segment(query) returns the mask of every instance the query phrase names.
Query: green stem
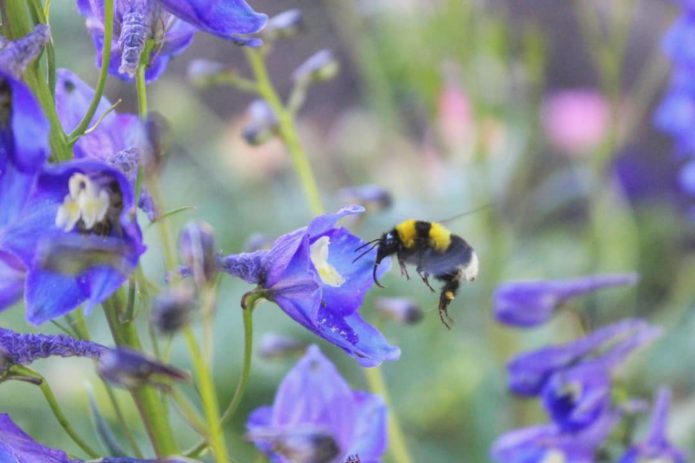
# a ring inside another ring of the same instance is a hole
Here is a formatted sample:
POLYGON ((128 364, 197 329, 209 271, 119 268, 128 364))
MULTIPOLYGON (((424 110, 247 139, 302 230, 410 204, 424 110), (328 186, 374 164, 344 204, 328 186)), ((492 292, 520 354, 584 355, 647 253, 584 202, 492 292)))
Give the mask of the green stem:
POLYGON ((53 414, 60 425, 73 441, 91 458, 96 458, 100 455, 86 443, 72 427, 70 423, 62 411, 53 392, 45 378, 37 372, 27 367, 16 365, 11 366, 11 373, 26 377, 30 377, 38 380, 38 385, 46 400, 53 414))
MULTIPOLYGON (((249 381, 252 364, 253 340, 253 310, 262 297, 259 293, 253 293, 244 301, 243 312, 244 334, 244 346, 242 372, 234 394, 230 402, 226 408, 221 418, 221 424, 224 425, 232 418, 242 399, 249 381)), ((207 442, 203 440, 186 452, 186 456, 194 458, 198 457, 207 446, 207 442)))
MULTIPOLYGON (((168 412, 156 389, 150 386, 144 386, 130 390, 158 458, 178 454, 178 449, 168 419, 168 412)), ((122 323, 120 319, 119 300, 120 292, 103 304, 108 323, 116 345, 129 347, 141 351, 142 348, 136 328, 132 322, 122 323)))
POLYGON ((103 383, 119 424, 134 454, 138 458, 143 458, 142 452, 138 445, 130 426, 128 425, 119 402, 111 385, 104 381, 103 383))
POLYGON ((252 69, 258 88, 258 94, 267 101, 277 117, 279 133, 287 149, 291 156, 294 168, 298 176, 313 215, 320 215, 323 211, 323 206, 318 187, 312 169, 297 132, 293 115, 283 104, 276 91, 268 74, 263 55, 261 51, 246 47, 244 51, 252 69))
MULTIPOLYGON (((49 89, 52 95, 55 96, 56 73, 55 58, 55 51, 52 38, 51 38, 45 47, 46 53, 46 57, 48 84, 49 89)), ((31 0, 34 13, 40 23, 48 25, 48 19, 41 4, 40 0, 31 0)))
POLYGON ((204 412, 207 423, 207 435, 216 463, 223 463, 229 461, 226 445, 222 431, 222 427, 219 412, 217 395, 215 389, 214 384, 210 370, 204 358, 193 333, 191 329, 187 328, 184 332, 186 340, 192 359, 199 391, 203 404, 204 412))
POLYGON ((388 452, 391 456, 392 461, 398 463, 412 463, 412 459, 406 445, 404 435, 391 403, 390 396, 382 371, 378 368, 365 368, 364 371, 370 391, 382 397, 387 405, 389 411, 388 420, 388 452))
MULTIPOLYGON (((26 69, 23 77, 28 86, 32 89, 44 112, 49 121, 50 129, 50 142, 54 159, 59 161, 71 159, 72 154, 56 110, 52 93, 46 80, 40 75, 38 61, 26 69)), ((26 35, 31 32, 34 26, 28 7, 28 3, 24 0, 4 0, 2 4, 3 20, 7 22, 10 39, 15 39, 26 35)))
POLYGON ((84 134, 92 120, 101 101, 108 76, 108 71, 109 67, 113 34, 114 0, 104 0, 104 35, 101 62, 102 63, 94 95, 86 113, 78 125, 69 136, 69 145, 74 145, 80 137, 84 134))
POLYGON ((148 40, 140 58, 136 72, 135 80, 138 104, 138 113, 141 118, 145 118, 148 111, 148 106, 146 86, 146 71, 149 64, 150 56, 154 46, 154 40, 148 40))

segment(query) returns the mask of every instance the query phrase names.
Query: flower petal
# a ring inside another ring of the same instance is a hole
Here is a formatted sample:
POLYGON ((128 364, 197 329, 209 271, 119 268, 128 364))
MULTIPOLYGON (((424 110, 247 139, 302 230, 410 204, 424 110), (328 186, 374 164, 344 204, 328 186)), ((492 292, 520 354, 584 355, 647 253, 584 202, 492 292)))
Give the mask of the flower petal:
POLYGON ((244 0, 159 0, 163 7, 175 15, 202 30, 220 37, 235 40, 242 40, 238 34, 252 34, 260 31, 267 21, 267 15, 256 13, 244 0))

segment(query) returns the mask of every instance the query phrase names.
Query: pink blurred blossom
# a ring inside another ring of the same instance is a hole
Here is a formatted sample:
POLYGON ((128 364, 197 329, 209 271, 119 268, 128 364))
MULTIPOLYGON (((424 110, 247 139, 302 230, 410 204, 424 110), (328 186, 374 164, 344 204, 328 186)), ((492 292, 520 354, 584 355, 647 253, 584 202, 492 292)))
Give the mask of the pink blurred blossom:
POLYGON ((598 145, 605 136, 609 122, 610 112, 608 103, 601 93, 593 89, 573 89, 556 92, 545 99, 541 113, 541 119, 546 136, 552 145, 556 148, 572 155, 582 155, 598 145))
POLYGON ((442 140, 447 148, 453 148, 461 145, 471 140, 473 123, 471 106, 469 98, 463 87, 452 81, 446 82, 439 96, 438 103, 438 124, 442 140))

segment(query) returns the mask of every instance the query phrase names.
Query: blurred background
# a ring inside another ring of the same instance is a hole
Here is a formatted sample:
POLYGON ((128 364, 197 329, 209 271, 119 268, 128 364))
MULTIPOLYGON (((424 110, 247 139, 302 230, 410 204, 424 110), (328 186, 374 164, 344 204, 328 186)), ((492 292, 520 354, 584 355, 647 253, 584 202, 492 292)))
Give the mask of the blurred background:
MULTIPOLYGON (((648 399, 659 384, 671 385, 677 403, 671 423, 674 442, 695 452, 695 376, 691 367, 695 350, 695 261, 691 199, 678 187, 677 176, 682 161, 673 152, 672 141, 653 127, 653 114, 669 78, 669 62, 662 52, 662 37, 678 13, 676 2, 652 0, 575 1, 539 0, 437 0, 291 1, 251 0, 253 8, 271 15, 293 7, 303 10, 307 31, 275 45, 267 63, 281 96, 291 91, 291 72, 320 47, 334 50, 342 66, 337 79, 313 86, 298 121, 303 143, 310 155, 328 211, 342 206, 341 187, 376 183, 392 193, 392 209, 372 212, 350 227, 365 239, 373 239, 405 218, 440 220, 485 206, 490 206, 446 224, 467 240, 480 255, 481 271, 478 281, 464 286, 450 309, 456 325, 448 332, 437 319, 436 298, 420 281, 402 279, 395 271, 382 278, 388 289, 372 289, 363 310, 403 352, 400 361, 383 366, 415 462, 486 462, 491 442, 504 431, 546 421, 538 405, 511 397, 506 391, 504 363, 515 353, 552 342, 566 342, 581 335, 572 316, 560 316, 543 328, 524 331, 497 326, 491 315, 491 294, 500 281, 539 278, 559 278, 619 271, 638 271, 642 277, 637 287, 611 290, 579 301, 578 307, 593 328, 627 316, 645 316, 667 331, 655 345, 633 359, 620 375, 630 393, 648 399), (372 308, 376 296, 410 297, 426 311, 422 323, 403 327, 381 318, 372 308)), ((242 51, 230 43, 199 33, 192 46, 173 62, 163 78, 149 86, 150 105, 172 123, 174 141, 163 178, 167 208, 196 207, 171 217, 176 227, 195 217, 212 223, 224 253, 240 252, 252 233, 275 236, 305 225, 311 216, 287 154, 278 139, 253 148, 242 139, 251 97, 231 87, 199 88, 186 81, 189 62, 199 57, 220 61, 249 75, 242 51)), ((215 376, 222 403, 231 397, 239 375, 242 352, 240 297, 250 286, 228 278, 222 284, 217 325, 215 376)), ((97 398, 106 396, 88 361, 54 360, 36 365, 49 380, 69 416, 86 436, 93 436, 85 390, 90 382, 97 398)), ((96 82, 95 52, 73 1, 53 2, 52 27, 59 66, 71 68, 92 85, 96 82)), ((38 390, 9 382, 0 389, 0 406, 41 443, 79 453, 49 416, 38 390)), ((250 387, 234 422, 228 427, 231 453, 237 462, 252 462, 257 452, 241 438, 247 413, 272 401, 276 387, 295 360, 268 361, 255 356, 250 387)), ((256 340, 269 331, 290 335, 311 343, 318 341, 267 302, 256 311, 256 340)), ((320 343, 355 388, 366 388, 363 373, 355 362, 336 349, 320 343)), ((110 100, 124 99, 117 111, 136 112, 135 87, 110 77, 106 93, 110 100)), ((156 279, 162 273, 156 230, 145 227, 147 273, 156 279)), ((87 319, 94 338, 107 344, 109 337, 99 308, 87 319)), ((0 313, 1 324, 27 331, 20 308, 0 313)), ((179 339, 172 341, 174 363, 186 368, 188 356, 179 339)), ((183 425, 176 430, 185 448, 197 440, 183 425)), ((137 411, 129 406, 125 411, 137 423, 137 411)), ((114 421, 113 411, 106 405, 101 412, 114 421)))

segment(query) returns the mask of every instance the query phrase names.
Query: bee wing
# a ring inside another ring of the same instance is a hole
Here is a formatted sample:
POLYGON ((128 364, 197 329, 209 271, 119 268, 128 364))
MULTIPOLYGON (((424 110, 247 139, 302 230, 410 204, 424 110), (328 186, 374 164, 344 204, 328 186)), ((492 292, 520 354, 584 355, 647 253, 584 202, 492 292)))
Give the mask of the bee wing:
POLYGON ((474 252, 472 247, 461 238, 456 237, 446 251, 440 252, 434 249, 428 248, 419 253, 412 262, 424 272, 434 276, 455 272, 460 268, 468 265, 472 260, 474 252))

